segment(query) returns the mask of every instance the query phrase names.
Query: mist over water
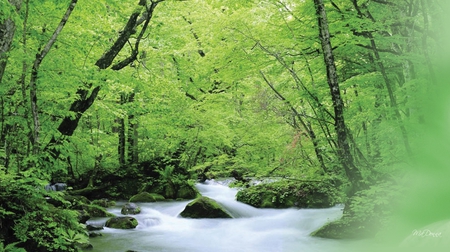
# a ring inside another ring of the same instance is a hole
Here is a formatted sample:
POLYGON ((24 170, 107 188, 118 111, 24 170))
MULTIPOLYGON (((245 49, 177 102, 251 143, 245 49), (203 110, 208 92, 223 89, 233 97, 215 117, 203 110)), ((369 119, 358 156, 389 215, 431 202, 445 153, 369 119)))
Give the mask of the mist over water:
MULTIPOLYGON (((206 184, 198 184, 197 187, 203 195, 214 199, 226 208, 235 218, 231 219, 185 219, 178 216, 189 201, 160 202, 152 203, 137 203, 141 207, 142 213, 133 216, 138 220, 139 224, 134 230, 122 230, 106 228, 100 232, 104 236, 90 239, 95 251, 123 252, 127 250, 144 251, 164 251, 173 252, 177 251, 198 252, 231 252, 235 251, 246 252, 295 252, 336 251, 344 245, 343 241, 330 240, 310 237, 309 234, 327 222, 339 218, 342 214, 343 205, 325 209, 257 209, 234 200, 237 190, 216 182, 210 182, 206 184)), ((120 217, 120 208, 126 202, 119 202, 116 207, 108 210, 120 217)), ((107 219, 99 219, 89 221, 95 223, 104 223, 107 219)))

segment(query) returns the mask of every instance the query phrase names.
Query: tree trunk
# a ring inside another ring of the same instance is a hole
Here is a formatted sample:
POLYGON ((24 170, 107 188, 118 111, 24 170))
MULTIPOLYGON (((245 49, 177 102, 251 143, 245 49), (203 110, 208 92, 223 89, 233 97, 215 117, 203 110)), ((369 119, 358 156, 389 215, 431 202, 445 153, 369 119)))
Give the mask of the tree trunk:
MULTIPOLYGON (((4 19, 2 23, 0 23, 0 83, 2 83, 2 78, 7 65, 8 55, 14 36, 16 28, 16 25, 12 19, 13 18, 7 17, 9 18, 4 19)), ((22 4, 22 0, 9 0, 9 3, 14 6, 17 12, 19 12, 22 4)))
POLYGON ((331 44, 326 11, 324 5, 323 0, 314 0, 320 35, 319 36, 323 52, 324 61, 327 73, 327 80, 333 104, 335 124, 335 129, 337 136, 338 149, 337 150, 339 158, 347 176, 353 187, 350 193, 351 195, 364 187, 362 183, 363 182, 363 178, 359 170, 355 165, 348 141, 346 126, 344 118, 344 105, 341 97, 334 57, 331 44))
MULTIPOLYGON (((135 116, 133 111, 128 111, 128 134, 127 138, 128 142, 128 164, 132 165, 137 164, 138 164, 139 160, 138 155, 138 134, 137 127, 138 129, 138 124, 135 120, 135 116)), ((129 95, 128 100, 129 103, 133 103, 134 99, 135 93, 133 93, 129 95)))
MULTIPOLYGON (((126 138, 125 129, 126 131, 125 124, 125 118, 124 120, 125 115, 124 115, 120 118, 118 118, 119 127, 118 146, 118 158, 119 164, 121 168, 124 168, 126 164, 126 160, 125 156, 126 150, 126 138)), ((120 104, 122 105, 126 103, 126 95, 124 94, 120 94, 120 104)))
MULTIPOLYGON (((150 6, 146 6, 146 11, 141 15, 141 11, 136 11, 131 14, 125 27, 111 47, 99 58, 95 64, 100 69, 105 69, 110 67, 115 58, 132 35, 136 33, 136 27, 145 21, 144 25, 137 39, 131 56, 121 61, 113 66, 112 69, 118 71, 134 60, 138 51, 138 46, 141 39, 146 30, 151 19, 154 11, 157 5, 165 0, 159 0, 157 1, 152 1, 150 6)), ((51 148, 51 154, 54 159, 58 158, 60 154, 59 151, 52 147, 62 142, 64 136, 72 136, 83 114, 94 102, 100 90, 100 86, 94 87, 88 96, 89 92, 92 87, 92 84, 86 84, 86 87, 82 87, 77 90, 80 99, 75 101, 71 104, 70 111, 74 112, 75 116, 66 116, 58 127, 58 131, 62 134, 63 138, 52 138, 46 148, 51 148)), ((139 5, 144 6, 147 1, 140 1, 139 5)))

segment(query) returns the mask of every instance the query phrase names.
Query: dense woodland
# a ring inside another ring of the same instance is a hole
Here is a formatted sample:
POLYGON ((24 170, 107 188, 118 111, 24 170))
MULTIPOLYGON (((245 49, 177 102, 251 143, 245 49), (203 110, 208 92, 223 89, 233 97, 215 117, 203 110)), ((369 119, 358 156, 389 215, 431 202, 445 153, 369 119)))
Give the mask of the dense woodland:
MULTIPOLYGON (((439 126, 432 128, 429 123, 447 111, 432 114, 426 105, 430 100, 445 101, 441 80, 447 48, 447 38, 441 28, 446 26, 444 0, 309 0, 305 1, 283 0, 246 1, 230 0, 157 0, 113 1, 5 0, 0 2, 0 219, 2 247, 9 251, 37 248, 41 251, 76 251, 73 242, 86 240, 83 229, 77 222, 77 212, 69 209, 64 193, 53 193, 43 190, 48 183, 63 182, 69 185, 68 193, 91 198, 123 199, 150 188, 160 188, 166 198, 176 199, 179 189, 210 178, 235 177, 238 186, 246 184, 249 179, 277 178, 288 183, 317 183, 337 190, 339 201, 346 204, 345 213, 348 218, 329 228, 359 226, 367 221, 381 227, 390 213, 393 200, 403 192, 405 175, 424 149, 423 132, 427 128, 434 133, 441 132, 439 126), (60 202, 57 208, 51 207, 42 199, 49 195, 60 202)), ((444 217, 441 210, 432 218, 444 217)))

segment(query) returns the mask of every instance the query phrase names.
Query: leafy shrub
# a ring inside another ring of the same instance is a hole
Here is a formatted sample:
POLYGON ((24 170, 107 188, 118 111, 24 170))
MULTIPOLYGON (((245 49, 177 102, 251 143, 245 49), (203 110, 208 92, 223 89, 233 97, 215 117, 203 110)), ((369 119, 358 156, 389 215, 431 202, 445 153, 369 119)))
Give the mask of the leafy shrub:
POLYGON ((0 170, 0 222, 4 228, 0 232, 0 240, 4 240, 5 251, 21 251, 13 249, 12 247, 23 248, 27 251, 78 251, 77 243, 87 242, 87 236, 82 225, 77 222, 77 212, 70 210, 57 208, 47 202, 45 197, 50 195, 53 200, 60 201, 62 207, 71 205, 70 203, 64 200, 61 192, 45 192, 44 187, 45 183, 34 176, 35 171, 30 170, 19 175, 7 174, 2 170, 0 170))

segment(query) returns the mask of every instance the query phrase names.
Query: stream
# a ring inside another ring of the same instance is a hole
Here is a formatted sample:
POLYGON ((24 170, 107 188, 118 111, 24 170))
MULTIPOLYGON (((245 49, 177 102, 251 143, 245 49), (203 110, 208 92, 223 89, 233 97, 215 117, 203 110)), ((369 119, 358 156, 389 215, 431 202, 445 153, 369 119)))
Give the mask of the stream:
MULTIPOLYGON (((325 209, 258 209, 236 201, 235 196, 237 189, 228 187, 225 182, 208 181, 203 184, 197 184, 197 189, 204 195, 217 201, 230 212, 234 219, 186 219, 177 216, 190 201, 181 201, 146 203, 138 203, 141 209, 141 214, 133 215, 138 221, 138 226, 131 230, 124 230, 105 228, 99 232, 103 235, 90 239, 94 249, 88 251, 101 252, 123 252, 130 250, 142 252, 146 251, 177 252, 283 252, 312 252, 333 251, 343 245, 342 241, 333 240, 310 237, 309 234, 327 222, 339 218, 342 214, 343 205, 325 209)), ((117 202, 116 206, 107 210, 120 217, 121 207, 127 202, 117 202)), ((88 224, 102 225, 106 222, 107 218, 89 219, 88 224)))

